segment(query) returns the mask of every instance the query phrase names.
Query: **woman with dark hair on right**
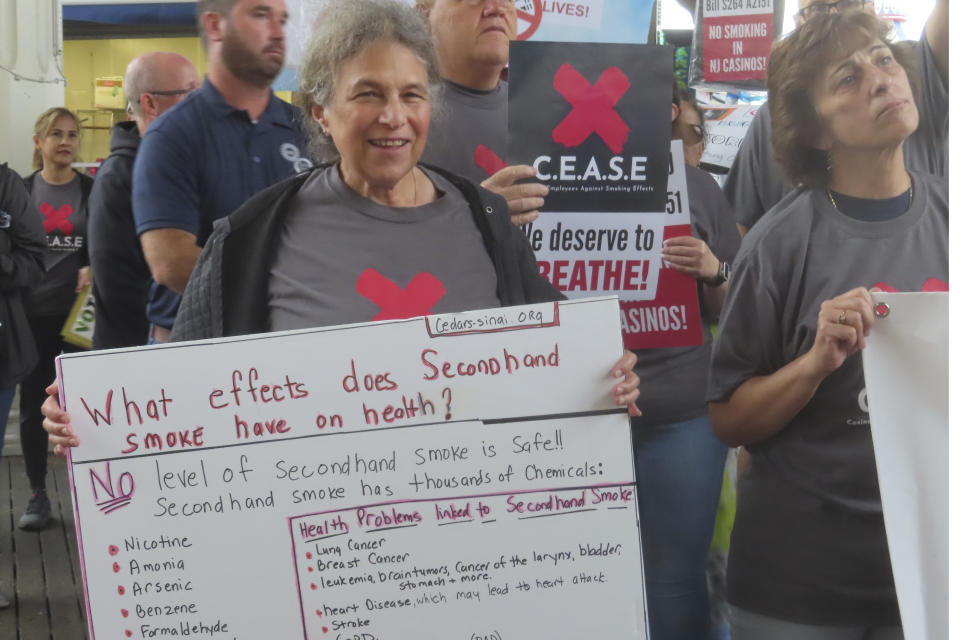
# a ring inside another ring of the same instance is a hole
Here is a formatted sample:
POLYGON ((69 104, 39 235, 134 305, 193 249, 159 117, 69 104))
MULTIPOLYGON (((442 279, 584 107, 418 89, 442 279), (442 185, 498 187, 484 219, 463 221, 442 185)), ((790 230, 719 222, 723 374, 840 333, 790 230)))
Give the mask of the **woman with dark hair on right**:
POLYGON ((769 81, 774 149, 789 178, 800 186, 763 217, 744 242, 736 261, 714 351, 708 397, 715 434, 730 446, 745 445, 753 456, 741 476, 727 575, 733 640, 871 640, 903 638, 880 501, 861 355, 874 323, 873 287, 904 291, 945 289, 948 273, 947 180, 904 169, 903 142, 918 126, 917 91, 906 50, 891 42, 889 25, 868 13, 817 15, 775 47, 770 60, 769 81))

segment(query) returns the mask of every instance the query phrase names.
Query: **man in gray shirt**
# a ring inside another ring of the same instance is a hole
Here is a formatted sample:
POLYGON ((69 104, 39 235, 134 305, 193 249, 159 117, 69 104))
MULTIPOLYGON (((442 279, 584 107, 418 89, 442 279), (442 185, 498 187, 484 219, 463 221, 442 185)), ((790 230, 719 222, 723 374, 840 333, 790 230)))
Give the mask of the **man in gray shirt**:
POLYGON ((513 223, 520 226, 536 219, 549 189, 544 185, 517 181, 533 178, 537 172, 529 165, 506 166, 507 144, 507 84, 500 79, 509 57, 509 43, 517 35, 517 15, 513 0, 485 0, 481 2, 466 2, 462 0, 417 0, 417 8, 423 13, 432 33, 444 82, 443 92, 433 119, 423 160, 462 175, 482 186, 503 196, 508 202, 513 223))
MULTIPOLYGON (((920 114, 920 126, 904 145, 906 168, 946 177, 948 154, 948 6, 946 0, 938 0, 925 26, 923 35, 916 45, 920 77, 921 95, 917 97, 920 114)), ((724 186, 724 190, 736 217, 741 234, 745 234, 759 219, 788 193, 793 187, 784 177, 779 165, 775 160, 771 142, 771 122, 768 104, 760 107, 744 138, 724 186)), ((818 11, 831 11, 830 3, 819 0, 799 0, 798 25, 818 11)), ((872 0, 843 0, 834 7, 844 10, 875 10, 872 0)))

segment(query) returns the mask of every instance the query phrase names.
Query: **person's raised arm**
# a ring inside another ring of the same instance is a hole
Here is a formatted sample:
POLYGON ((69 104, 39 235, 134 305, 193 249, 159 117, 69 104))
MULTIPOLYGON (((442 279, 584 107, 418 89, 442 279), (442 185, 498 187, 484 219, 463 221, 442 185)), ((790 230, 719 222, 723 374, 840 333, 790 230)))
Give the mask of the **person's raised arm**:
POLYGON ((948 0, 937 0, 935 5, 924 27, 927 40, 933 54, 935 64, 944 85, 948 87, 949 74, 948 69, 949 50, 948 39, 948 0))

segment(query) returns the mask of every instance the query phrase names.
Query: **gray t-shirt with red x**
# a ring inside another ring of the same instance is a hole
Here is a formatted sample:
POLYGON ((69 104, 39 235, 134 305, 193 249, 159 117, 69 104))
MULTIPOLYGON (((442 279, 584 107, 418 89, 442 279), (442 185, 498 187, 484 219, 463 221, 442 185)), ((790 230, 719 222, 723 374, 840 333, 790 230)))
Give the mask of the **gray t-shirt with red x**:
POLYGON ((295 198, 282 230, 277 253, 268 282, 269 323, 271 331, 400 318, 500 306, 495 271, 469 207, 459 189, 434 172, 426 172, 440 194, 436 201, 410 209, 385 206, 363 197, 344 184, 336 165, 310 175, 295 198))
MULTIPOLYGON (((836 625, 897 624, 899 617, 884 529, 861 356, 858 352, 823 381, 807 405, 774 437, 749 447, 752 463, 739 479, 737 515, 732 537, 728 574, 729 602, 750 611, 809 624, 836 625)), ((820 303, 860 286, 902 291, 946 290, 948 279, 948 193, 946 180, 912 171, 913 201, 907 212, 890 220, 865 222, 837 212, 823 189, 795 192, 766 214, 744 240, 735 263, 712 357, 707 401, 725 400, 749 378, 772 374, 810 350, 815 340, 820 303)))
POLYGON ((478 184, 506 166, 508 139, 508 84, 500 81, 494 89, 486 91, 472 89, 444 80, 439 106, 431 120, 429 136, 422 160, 427 163, 442 167, 465 177, 478 184))

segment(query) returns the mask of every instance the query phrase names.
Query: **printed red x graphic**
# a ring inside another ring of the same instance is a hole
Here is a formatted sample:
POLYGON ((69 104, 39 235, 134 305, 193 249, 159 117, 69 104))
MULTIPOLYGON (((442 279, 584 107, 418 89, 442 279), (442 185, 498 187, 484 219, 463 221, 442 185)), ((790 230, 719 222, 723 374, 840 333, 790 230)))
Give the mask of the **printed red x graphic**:
POLYGON ((616 67, 610 67, 603 72, 595 84, 591 85, 578 71, 568 64, 563 64, 555 74, 553 86, 572 106, 572 110, 553 131, 553 140, 569 148, 577 146, 583 142, 595 131, 614 153, 620 154, 631 129, 613 108, 631 86, 626 74, 616 67))
POLYGON ((493 151, 480 143, 475 149, 474 154, 474 162, 490 176, 491 176, 508 165, 493 151))
POLYGON ((45 217, 44 224, 45 232, 49 233, 56 229, 60 230, 66 234, 71 234, 74 229, 74 224, 68 218, 74 212, 74 208, 68 204, 56 209, 48 203, 45 202, 40 204, 38 208, 41 214, 45 217))
MULTIPOLYGON (((949 291, 948 284, 945 282, 937 278, 928 278, 921 287, 920 292, 945 292, 949 291)), ((872 287, 889 293, 897 293, 899 290, 883 282, 879 282, 872 287)))
POLYGON ((430 314, 432 307, 447 293, 444 285, 434 276, 426 272, 422 272, 413 277, 407 287, 403 289, 374 269, 368 268, 358 278, 356 288, 360 294, 382 309, 372 320, 401 319, 430 314))

